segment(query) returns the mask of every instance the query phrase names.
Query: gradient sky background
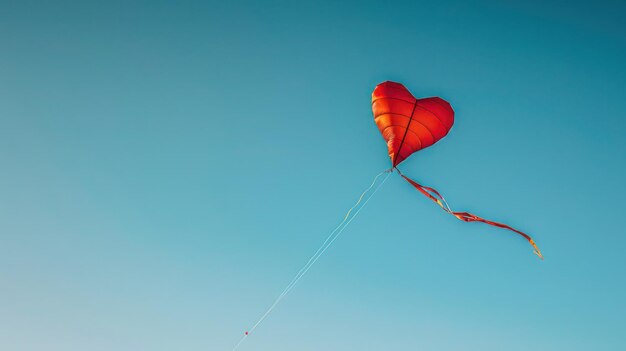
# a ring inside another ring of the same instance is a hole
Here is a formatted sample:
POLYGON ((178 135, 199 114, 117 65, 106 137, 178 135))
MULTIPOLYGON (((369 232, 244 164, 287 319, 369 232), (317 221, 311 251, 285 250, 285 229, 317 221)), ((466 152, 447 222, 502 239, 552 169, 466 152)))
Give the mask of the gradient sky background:
POLYGON ((0 1, 0 350, 228 350, 261 314, 333 228, 373 176, 389 166, 385 144, 372 120, 369 95, 376 84, 386 80, 402 81, 417 97, 442 96, 456 109, 456 124, 447 138, 403 163, 404 173, 443 192, 454 207, 507 223, 532 234, 547 258, 539 261, 525 240, 503 230, 454 220, 394 174, 335 244, 240 350, 626 350, 626 237, 623 223, 626 173, 626 37, 625 6, 618 1, 601 3, 570 2, 565 6, 538 1, 494 1, 467 3, 462 1, 218 2, 62 2, 0 1))

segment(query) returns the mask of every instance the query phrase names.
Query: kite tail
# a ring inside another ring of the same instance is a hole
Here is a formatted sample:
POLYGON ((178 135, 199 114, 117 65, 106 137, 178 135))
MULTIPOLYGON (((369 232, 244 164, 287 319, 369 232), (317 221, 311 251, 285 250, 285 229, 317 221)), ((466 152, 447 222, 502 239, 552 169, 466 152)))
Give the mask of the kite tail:
POLYGON ((534 253, 540 258, 543 259, 543 255, 531 237, 524 233, 505 224, 500 223, 488 220, 482 218, 467 212, 453 212, 443 196, 436 190, 427 186, 423 186, 402 174, 399 169, 395 168, 403 178, 424 195, 436 203, 445 211, 453 215, 458 219, 465 222, 481 222, 493 226, 510 230, 522 236, 531 244, 534 249, 534 253))

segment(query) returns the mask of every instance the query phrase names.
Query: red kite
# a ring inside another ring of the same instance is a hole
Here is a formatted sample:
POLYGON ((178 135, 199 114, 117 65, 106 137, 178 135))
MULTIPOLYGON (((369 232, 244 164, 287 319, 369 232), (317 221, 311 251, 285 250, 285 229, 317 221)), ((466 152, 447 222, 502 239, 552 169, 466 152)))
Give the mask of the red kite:
POLYGON ((467 222, 481 222, 494 226, 510 230, 524 237, 533 246, 535 254, 543 259, 542 255, 530 236, 507 225, 487 220, 467 212, 454 212, 440 193, 435 189, 421 185, 402 174, 397 166, 413 153, 432 145, 448 134, 454 122, 454 112, 450 104, 441 98, 435 97, 416 99, 402 84, 391 82, 385 82, 376 86, 372 95, 372 107, 375 121, 387 144, 392 166, 389 170, 384 171, 377 175, 369 186, 360 196, 356 202, 348 211, 341 222, 335 227, 315 253, 311 256, 307 262, 297 273, 281 293, 255 323, 241 337, 232 350, 236 350, 246 338, 250 336, 280 302, 295 286, 361 211, 388 178, 394 169, 407 181, 420 192, 436 203, 445 211, 453 215, 458 219, 467 222), (381 182, 377 180, 385 174, 381 182))
POLYGON ((535 254, 543 259, 541 252, 530 236, 505 224, 487 220, 467 212, 455 212, 451 210, 443 196, 435 189, 421 185, 401 173, 397 166, 412 154, 434 144, 448 134, 454 123, 454 111, 448 102, 438 97, 433 97, 417 99, 400 83, 387 81, 377 85, 372 94, 372 108, 375 122, 387 143, 388 151, 392 166, 403 178, 419 191, 437 204, 445 211, 465 222, 480 222, 510 230, 524 237, 533 246, 535 254))

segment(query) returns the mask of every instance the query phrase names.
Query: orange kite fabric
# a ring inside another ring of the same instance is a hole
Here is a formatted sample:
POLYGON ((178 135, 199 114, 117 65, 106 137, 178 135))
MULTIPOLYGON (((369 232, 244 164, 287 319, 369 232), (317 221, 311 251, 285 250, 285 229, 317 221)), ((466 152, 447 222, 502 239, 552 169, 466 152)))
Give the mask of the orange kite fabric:
POLYGON ((438 97, 433 97, 417 99, 401 84, 387 81, 376 86, 372 95, 372 107, 376 124, 387 142, 388 152, 394 168, 413 153, 432 145, 448 134, 454 122, 454 111, 448 102, 438 97))
POLYGON ((392 169, 396 169, 403 178, 419 191, 437 204, 445 211, 453 215, 458 219, 465 222, 482 222, 493 226, 510 230, 522 236, 533 246, 535 254, 543 259, 542 254, 533 240, 530 236, 505 224, 487 220, 467 212, 455 212, 451 210, 443 196, 435 189, 421 185, 401 173, 397 166, 415 152, 431 146, 447 135, 454 123, 454 111, 448 102, 438 97, 433 97, 417 99, 400 83, 387 81, 377 85, 372 94, 372 108, 375 122, 387 144, 388 152, 392 165, 392 169))

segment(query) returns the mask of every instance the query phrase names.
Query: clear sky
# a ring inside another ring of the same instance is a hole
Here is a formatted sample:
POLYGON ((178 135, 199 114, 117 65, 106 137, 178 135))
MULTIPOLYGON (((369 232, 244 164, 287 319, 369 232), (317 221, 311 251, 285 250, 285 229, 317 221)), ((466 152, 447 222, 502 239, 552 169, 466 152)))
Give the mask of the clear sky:
POLYGON ((402 163, 404 173, 443 192, 454 207, 509 224, 532 234, 547 259, 539 261, 526 241, 504 230, 456 221, 394 174, 326 254, 239 350, 305 351, 322 350, 626 350, 626 234, 624 228, 626 161, 626 37, 625 6, 619 2, 568 2, 567 6, 541 1, 358 1, 36 2, 0 0, 0 349, 21 351, 228 350, 263 312, 333 228, 377 172, 389 167, 385 144, 373 122, 370 101, 374 85, 387 79, 404 83, 417 97, 442 96, 456 109, 456 123, 446 138, 402 163))

